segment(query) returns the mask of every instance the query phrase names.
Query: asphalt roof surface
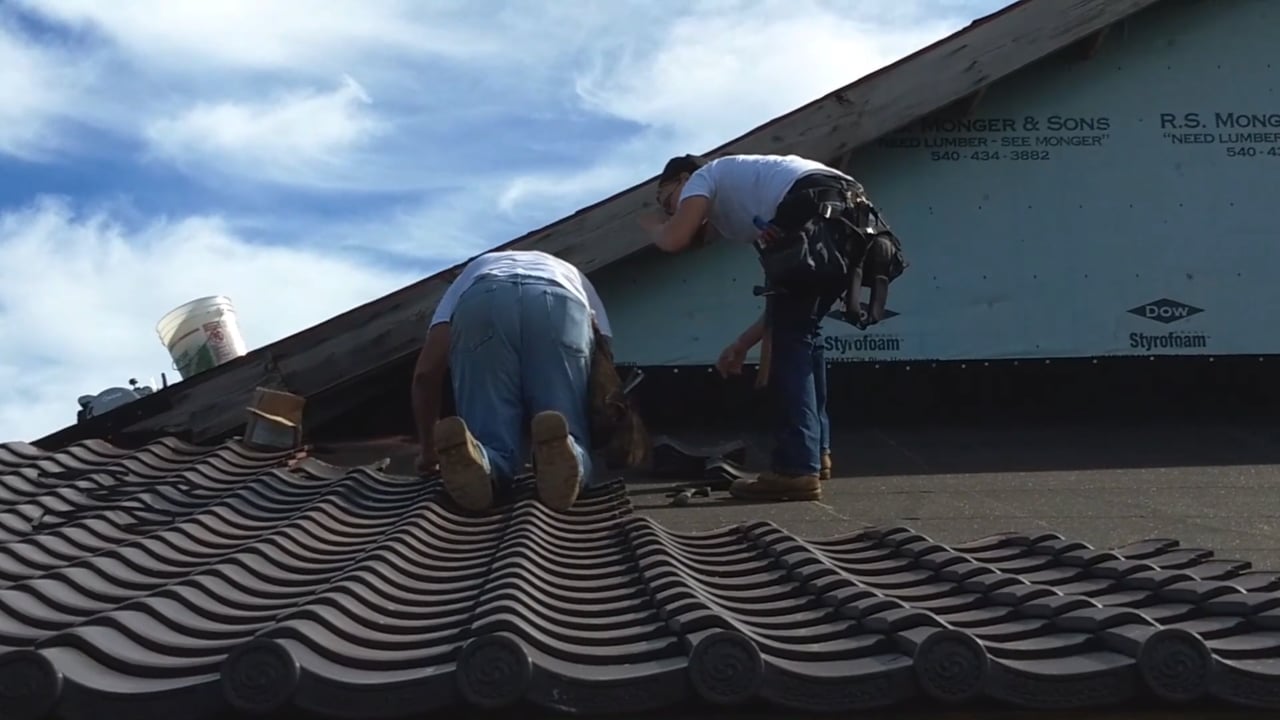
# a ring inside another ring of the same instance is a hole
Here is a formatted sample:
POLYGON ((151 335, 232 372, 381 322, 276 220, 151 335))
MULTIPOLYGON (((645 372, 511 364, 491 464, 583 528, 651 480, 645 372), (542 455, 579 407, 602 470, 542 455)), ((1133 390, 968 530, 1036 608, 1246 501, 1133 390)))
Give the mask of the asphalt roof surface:
MULTIPOLYGON (((743 503, 719 491, 674 508, 668 496, 677 485, 699 485, 694 478, 657 480, 644 471, 628 473, 629 492, 634 509, 677 531, 709 530, 746 521, 766 520, 806 536, 830 536, 869 526, 905 525, 944 542, 962 542, 991 533, 1055 531, 1098 547, 1118 546, 1142 538, 1169 537, 1254 563, 1255 567, 1280 571, 1280 423, 1201 424, 1151 422, 1138 425, 1103 422, 1091 427, 1078 424, 1019 426, 1004 425, 916 427, 834 431, 834 478, 825 484, 822 502, 743 503)), ((762 435, 715 432, 671 432, 692 449, 705 449, 736 441, 746 447, 746 469, 757 471, 766 466, 768 439, 762 435)), ((336 461, 358 463, 390 458, 389 471, 411 472, 414 447, 397 442, 375 442, 362 449, 347 448, 326 455, 336 461)))
MULTIPOLYGON (((1006 426, 915 428, 836 432, 833 441, 834 478, 825 484, 821 503, 739 503, 723 493, 693 499, 688 507, 672 507, 665 496, 669 483, 634 481, 630 489, 635 508, 675 530, 700 530, 751 520, 767 520, 807 536, 829 536, 867 525, 904 525, 943 542, 960 542, 999 531, 1054 532, 1104 548, 1152 537, 1174 537, 1189 545, 1211 548, 1220 556, 1244 559, 1261 568, 1280 570, 1280 426, 1157 424, 1138 426, 1116 425, 1015 428, 1006 426)), ((765 439, 753 436, 747 440, 748 466, 759 470, 765 464, 765 439)), ((709 446, 732 438, 720 434, 696 438, 709 446)))

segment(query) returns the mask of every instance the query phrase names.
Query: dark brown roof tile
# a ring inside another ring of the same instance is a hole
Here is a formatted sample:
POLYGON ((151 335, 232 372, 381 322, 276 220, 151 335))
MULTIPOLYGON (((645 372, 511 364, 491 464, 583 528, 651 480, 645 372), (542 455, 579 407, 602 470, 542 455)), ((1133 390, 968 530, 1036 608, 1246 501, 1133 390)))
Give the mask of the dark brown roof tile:
POLYGON ((633 512, 624 486, 611 484, 559 515, 524 494, 489 516, 469 516, 442 499, 439 482, 330 465, 298 454, 256 452, 234 442, 207 449, 165 439, 131 452, 88 441, 50 454, 22 444, 0 445, 0 712, 4 720, 256 717, 297 709, 339 717, 371 719, 517 704, 582 713, 659 711, 686 704, 730 705, 764 699, 791 711, 853 711, 922 699, 932 703, 999 702, 1037 708, 1086 707, 1150 698, 1181 703, 1211 696, 1234 703, 1279 706, 1280 577, 1161 538, 1103 552, 1057 534, 1005 534, 947 547, 904 527, 873 528, 826 540, 795 537, 771 522, 753 522, 697 534, 677 533, 633 512))

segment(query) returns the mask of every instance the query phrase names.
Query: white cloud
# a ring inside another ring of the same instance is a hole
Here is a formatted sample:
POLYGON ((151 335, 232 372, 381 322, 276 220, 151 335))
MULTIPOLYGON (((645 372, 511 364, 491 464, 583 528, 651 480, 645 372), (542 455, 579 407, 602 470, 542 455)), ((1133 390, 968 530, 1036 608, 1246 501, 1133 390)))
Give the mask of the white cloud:
POLYGON ((429 261, 444 267, 463 261, 483 251, 507 242, 528 229, 514 225, 501 215, 494 213, 486 214, 476 211, 477 206, 486 202, 483 196, 478 203, 476 191, 459 191, 445 194, 428 203, 417 204, 392 211, 374 221, 336 227, 333 233, 321 232, 320 239, 328 238, 339 247, 354 249, 374 246, 381 251, 429 261))
POLYGON ((341 84, 330 92, 293 91, 262 102, 234 102, 200 103, 177 114, 152 123, 147 132, 153 153, 190 171, 239 174, 298 185, 323 184, 341 172, 351 152, 376 135, 384 127, 367 109, 373 100, 353 78, 344 75, 341 84))
POLYGON ((250 349, 270 343, 417 280, 416 275, 377 268, 350 257, 308 249, 256 245, 236 236, 217 217, 189 217, 173 221, 159 220, 131 233, 104 211, 78 215, 67 202, 44 198, 27 207, 0 215, 0 356, 0 441, 36 438, 75 422, 78 395, 95 393, 135 377, 144 383, 166 371, 171 383, 179 378, 154 328, 163 314, 186 301, 207 295, 224 294, 233 300, 245 339, 250 349))
POLYGON ((896 8, 860 0, 836 3, 813 0, 715 0, 698 4, 663 29, 660 42, 649 48, 631 42, 601 48, 587 69, 578 71, 575 86, 583 106, 599 114, 639 124, 644 129, 595 163, 570 171, 512 178, 503 194, 504 208, 572 198, 576 204, 586 204, 657 173, 667 158, 675 154, 705 152, 770 120, 804 105, 927 45, 968 23, 968 14, 930 15, 927 3, 902 3, 896 8), (894 13, 894 22, 885 21, 888 12, 894 13))
MULTIPOLYGON (((593 164, 584 169, 567 172, 548 172, 520 175, 506 182, 498 198, 498 208, 508 214, 518 213, 533 201, 544 202, 548 200, 561 201, 573 198, 584 198, 609 195, 634 183, 637 179, 650 175, 646 158, 638 156, 635 162, 609 162, 593 164)), ((620 149, 635 148, 635 143, 627 143, 620 149)), ((634 152, 627 155, 640 155, 634 152)))
POLYGON ((151 70, 158 74, 203 71, 219 68, 237 70, 309 72, 331 76, 370 54, 387 56, 408 55, 464 58, 495 51, 492 41, 449 22, 467 3, 433 0, 428 11, 416 0, 326 0, 320 3, 297 0, 119 0, 14 0, 17 4, 44 17, 95 30, 138 58, 169 60, 151 70))
MULTIPOLYGON (((311 189, 410 192, 462 186, 461 168, 443 166, 431 151, 433 143, 486 145, 486 133, 504 133, 503 119, 518 125, 521 112, 544 116, 573 93, 564 79, 579 55, 620 30, 630 36, 657 31, 634 19, 652 20, 659 12, 643 3, 574 7, 474 3, 469 0, 341 0, 303 4, 295 0, 229 0, 220 3, 185 0, 15 0, 0 3, 0 18, 20 9, 75 35, 75 53, 93 58, 110 82, 97 83, 74 94, 58 92, 56 107, 84 124, 148 144, 150 158, 169 162, 219 187, 231 176, 250 185, 256 180, 311 189), (337 77, 359 78, 335 89, 331 84, 337 77), (485 129, 468 134, 477 123, 485 129)), ((52 131, 33 120, 22 124, 24 131, 52 131)))
POLYGON ((651 51, 603 66, 578 78, 578 92, 588 106, 602 113, 656 127, 671 127, 695 136, 710 130, 733 136, 851 82, 934 39, 940 32, 936 24, 890 29, 816 3, 799 0, 767 0, 753 5, 748 13, 712 6, 679 18, 664 34, 664 41, 651 51))
POLYGON ((11 155, 28 160, 42 159, 61 145, 56 125, 65 119, 72 99, 90 80, 93 67, 86 62, 52 48, 43 48, 28 42, 6 22, 0 13, 0 155, 11 155))
MULTIPOLYGON (((80 41, 81 51, 91 50, 114 79, 56 104, 83 121, 148 140, 155 156, 221 183, 227 176, 314 188, 401 192, 464 186, 463 168, 443 167, 431 151, 431 143, 488 145, 486 136, 506 132, 496 116, 518 131, 522 116, 589 113, 639 124, 645 131, 581 169, 514 172, 507 187, 497 189, 506 211, 542 202, 561 210, 589 202, 645 176, 670 152, 702 151, 871 71, 996 6, 1000 0, 967 0, 971 9, 961 17, 955 0, 917 0, 891 5, 873 0, 704 0, 673 6, 637 0, 582 4, 497 3, 486 0, 338 0, 304 5, 297 0, 117 0, 11 0, 9 5, 105 39, 106 45, 80 41), (322 92, 334 78, 350 74, 361 82, 322 92), (472 114, 480 114, 483 129, 467 135, 472 114), (378 98, 377 117, 361 97, 378 98)), ((22 133, 38 126, 30 122, 13 125, 22 133)))

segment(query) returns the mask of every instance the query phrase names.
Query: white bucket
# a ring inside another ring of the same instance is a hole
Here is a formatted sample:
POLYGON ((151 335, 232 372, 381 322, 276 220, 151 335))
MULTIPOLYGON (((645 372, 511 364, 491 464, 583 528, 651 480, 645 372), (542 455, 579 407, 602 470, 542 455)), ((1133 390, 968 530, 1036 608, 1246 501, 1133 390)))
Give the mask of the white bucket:
POLYGON ((166 314, 159 322, 156 329, 161 341, 169 351, 175 368, 184 380, 246 354, 247 350, 239 329, 234 309, 230 300, 223 296, 211 296, 194 300, 178 307, 166 314))

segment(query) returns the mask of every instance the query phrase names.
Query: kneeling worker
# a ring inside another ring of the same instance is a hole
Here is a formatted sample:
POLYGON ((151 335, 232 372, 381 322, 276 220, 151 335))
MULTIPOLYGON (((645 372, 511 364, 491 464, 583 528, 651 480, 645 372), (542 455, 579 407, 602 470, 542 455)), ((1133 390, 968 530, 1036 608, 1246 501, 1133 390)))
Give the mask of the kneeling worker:
POLYGON ((538 498, 549 507, 561 511, 573 505, 581 489, 592 484, 588 407, 588 386, 597 327, 604 342, 613 336, 606 314, 592 283, 574 265, 541 251, 496 251, 475 258, 445 292, 436 309, 415 369, 412 394, 421 442, 420 471, 431 471, 438 465, 446 492, 463 508, 477 512, 493 506, 496 491, 509 488, 524 467, 526 451, 531 443, 538 498), (457 415, 440 419, 440 396, 446 370, 450 370, 457 415))

